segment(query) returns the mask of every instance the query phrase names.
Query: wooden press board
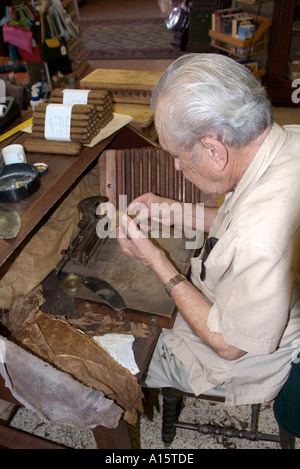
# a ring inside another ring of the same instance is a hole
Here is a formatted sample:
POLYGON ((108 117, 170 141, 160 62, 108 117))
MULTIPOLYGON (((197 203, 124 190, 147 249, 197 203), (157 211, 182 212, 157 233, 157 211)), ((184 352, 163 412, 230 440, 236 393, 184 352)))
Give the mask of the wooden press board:
POLYGON ((80 88, 85 89, 103 89, 111 91, 114 102, 121 102, 146 104, 150 104, 151 91, 161 76, 163 72, 153 71, 123 70, 109 69, 96 69, 80 81, 80 88))
POLYGON ((148 127, 153 123, 154 115, 150 105, 142 104, 120 103, 114 103, 114 112, 118 114, 122 114, 131 116, 133 118, 132 125, 143 128, 148 127))
POLYGON ((110 69, 96 69, 80 81, 80 87, 86 89, 94 89, 99 86, 109 88, 123 89, 125 87, 132 90, 140 89, 141 90, 151 90, 161 76, 163 72, 153 71, 123 70, 110 69))

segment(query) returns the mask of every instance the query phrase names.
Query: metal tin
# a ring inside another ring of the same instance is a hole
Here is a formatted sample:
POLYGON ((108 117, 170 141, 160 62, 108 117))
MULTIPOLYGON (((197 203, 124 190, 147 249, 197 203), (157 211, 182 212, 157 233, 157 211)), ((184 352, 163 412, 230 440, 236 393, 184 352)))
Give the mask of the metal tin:
POLYGON ((17 211, 9 207, 0 205, 0 239, 9 239, 16 238, 20 230, 21 226, 21 219, 17 211))
POLYGON ((45 174, 48 170, 48 165, 42 162, 38 162, 33 165, 38 171, 40 175, 41 175, 45 174))
POLYGON ((63 278, 62 282, 62 286, 63 292, 67 297, 72 298, 73 298, 82 281, 82 279, 80 275, 75 273, 69 273, 63 278))

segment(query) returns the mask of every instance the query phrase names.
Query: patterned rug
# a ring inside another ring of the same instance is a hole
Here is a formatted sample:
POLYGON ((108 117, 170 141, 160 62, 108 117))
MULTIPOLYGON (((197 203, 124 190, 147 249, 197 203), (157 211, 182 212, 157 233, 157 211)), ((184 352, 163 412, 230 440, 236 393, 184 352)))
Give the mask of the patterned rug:
POLYGON ((107 59, 174 59, 180 56, 182 52, 170 44, 174 37, 174 33, 166 28, 163 18, 153 19, 114 20, 84 21, 80 21, 82 36, 88 60, 107 59))

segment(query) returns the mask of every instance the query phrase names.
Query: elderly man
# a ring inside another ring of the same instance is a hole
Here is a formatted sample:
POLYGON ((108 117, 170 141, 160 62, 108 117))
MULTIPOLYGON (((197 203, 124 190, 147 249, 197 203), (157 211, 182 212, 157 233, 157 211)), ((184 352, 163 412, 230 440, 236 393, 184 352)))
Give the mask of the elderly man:
MULTIPOLYGON (((227 405, 249 404, 269 401, 276 396, 287 378, 292 361, 300 347, 300 308, 299 293, 294 264, 299 233, 300 209, 300 126, 281 127, 273 122, 271 106, 261 85, 247 68, 224 56, 212 54, 189 54, 178 59, 167 69, 153 91, 152 104, 155 115, 155 123, 161 146, 174 156, 176 169, 181 170, 185 177, 206 193, 227 194, 221 209, 204 208, 204 226, 209 235, 200 257, 192 259, 192 274, 189 280, 182 276, 159 248, 151 242, 130 218, 123 216, 123 236, 118 233, 122 252, 142 263, 154 272, 172 297, 179 311, 173 329, 163 331, 151 362, 146 383, 151 387, 175 387, 198 395, 221 385, 225 388, 227 405)), ((146 193, 131 204, 131 210, 143 203, 147 208, 140 211, 138 220, 158 216, 150 210, 153 202, 167 202, 170 206, 174 201, 146 193)), ((194 222, 201 214, 198 207, 194 212, 194 222)))

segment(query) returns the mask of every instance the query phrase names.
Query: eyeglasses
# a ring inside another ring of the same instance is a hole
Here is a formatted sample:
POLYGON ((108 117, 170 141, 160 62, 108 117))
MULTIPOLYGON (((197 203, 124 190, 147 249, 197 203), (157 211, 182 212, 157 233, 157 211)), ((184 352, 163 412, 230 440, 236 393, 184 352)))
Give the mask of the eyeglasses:
POLYGON ((206 270, 205 263, 210 253, 218 241, 218 239, 214 237, 210 237, 208 238, 207 238, 205 243, 203 255, 202 260, 202 267, 201 271, 200 276, 201 281, 204 281, 206 277, 206 270))

